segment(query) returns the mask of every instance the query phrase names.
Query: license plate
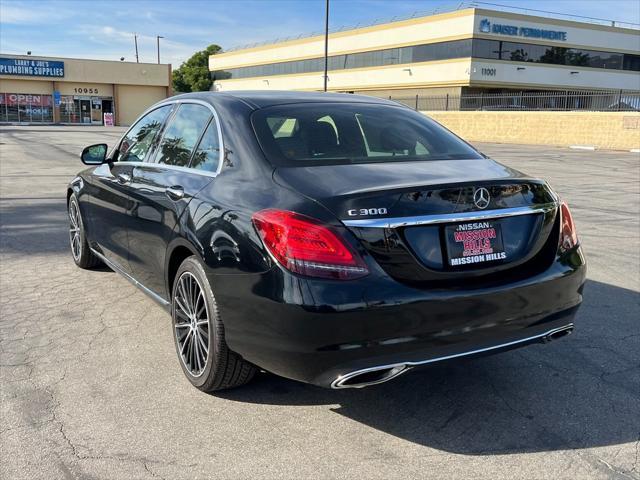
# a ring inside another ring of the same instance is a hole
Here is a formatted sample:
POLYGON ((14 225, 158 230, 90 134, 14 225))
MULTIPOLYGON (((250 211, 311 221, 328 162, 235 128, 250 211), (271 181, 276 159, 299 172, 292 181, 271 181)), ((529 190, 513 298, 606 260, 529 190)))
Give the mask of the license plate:
POLYGON ((445 227, 447 250, 449 265, 454 267, 471 265, 497 261, 503 261, 508 259, 503 244, 501 225, 496 221, 482 221, 457 224, 445 227))

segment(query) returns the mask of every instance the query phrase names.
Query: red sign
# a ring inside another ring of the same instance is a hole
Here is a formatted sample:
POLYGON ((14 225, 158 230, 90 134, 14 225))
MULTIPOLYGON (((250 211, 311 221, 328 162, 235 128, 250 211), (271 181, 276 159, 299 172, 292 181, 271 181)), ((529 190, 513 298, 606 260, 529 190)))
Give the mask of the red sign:
POLYGON ((493 250, 491 240, 496 238, 496 233, 495 228, 486 228, 482 229, 465 231, 458 231, 454 232, 454 241, 463 243, 463 256, 467 256, 493 253, 493 250))
POLYGON ((508 257, 503 246, 501 226, 498 222, 488 221, 484 222, 472 222, 445 227, 447 242, 447 250, 449 258, 449 262, 451 266, 463 266, 478 263, 504 260, 508 257))
POLYGON ((10 106, 27 105, 45 107, 52 106, 52 97, 49 95, 23 94, 4 93, 0 93, 0 104, 6 104, 10 106))

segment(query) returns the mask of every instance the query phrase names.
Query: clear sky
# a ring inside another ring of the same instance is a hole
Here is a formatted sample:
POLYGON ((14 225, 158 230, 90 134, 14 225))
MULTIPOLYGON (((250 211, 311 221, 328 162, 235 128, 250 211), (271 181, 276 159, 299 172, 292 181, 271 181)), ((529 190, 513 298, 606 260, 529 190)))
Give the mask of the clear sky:
MULTIPOLYGON (((0 0, 0 52, 24 54, 29 50, 35 55, 106 59, 135 61, 133 31, 139 34, 140 62, 156 62, 156 34, 165 37, 161 42, 162 61, 171 63, 176 67, 194 52, 214 42, 226 48, 239 45, 322 31, 324 27, 324 0, 165 0, 143 1, 127 0, 93 1, 70 0, 0 0)), ((426 14, 435 9, 448 9, 469 2, 446 0, 331 0, 330 24, 332 28, 358 25, 419 12, 426 14)), ((640 0, 492 0, 497 4, 609 19, 623 22, 640 23, 640 0)), ((484 3, 485 8, 494 8, 484 3)))

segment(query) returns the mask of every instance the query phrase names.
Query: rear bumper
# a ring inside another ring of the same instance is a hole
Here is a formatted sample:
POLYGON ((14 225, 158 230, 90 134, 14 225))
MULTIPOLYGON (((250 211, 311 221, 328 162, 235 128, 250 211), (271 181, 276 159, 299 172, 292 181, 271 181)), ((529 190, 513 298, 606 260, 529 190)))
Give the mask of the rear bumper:
POLYGON ((424 360, 410 361, 391 364, 379 365, 349 372, 338 376, 331 384, 331 388, 337 389, 350 388, 360 388, 388 381, 415 368, 423 367, 435 363, 469 357, 493 354, 517 348, 536 343, 546 343, 572 333, 574 328, 573 317, 578 307, 574 307, 572 312, 562 312, 558 317, 562 326, 549 329, 538 333, 528 332, 531 336, 523 336, 524 332, 509 338, 503 338, 496 343, 492 342, 481 345, 479 344, 474 345, 472 350, 462 350, 454 349, 443 356, 433 356, 424 360))
POLYGON ((556 262, 546 271, 525 280, 495 287, 472 289, 421 290, 402 285, 387 277, 372 276, 353 282, 312 281, 293 276, 277 268, 261 275, 211 276, 229 347, 264 369, 285 377, 326 387, 341 388, 340 380, 355 372, 383 366, 404 365, 411 368, 465 356, 491 353, 543 341, 552 331, 571 325, 582 298, 586 267, 581 251, 577 249, 556 262))

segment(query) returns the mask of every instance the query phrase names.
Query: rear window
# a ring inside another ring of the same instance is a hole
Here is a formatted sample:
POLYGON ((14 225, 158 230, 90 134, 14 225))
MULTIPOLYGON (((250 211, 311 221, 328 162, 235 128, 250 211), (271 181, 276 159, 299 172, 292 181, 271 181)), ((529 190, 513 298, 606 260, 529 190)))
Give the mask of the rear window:
POLYGON ((480 154, 466 143, 438 124, 421 114, 404 107, 378 104, 309 103, 270 107, 257 110, 251 118, 260 144, 270 162, 279 166, 300 166, 382 162, 469 159, 481 158, 480 154))

